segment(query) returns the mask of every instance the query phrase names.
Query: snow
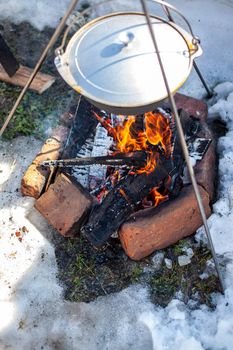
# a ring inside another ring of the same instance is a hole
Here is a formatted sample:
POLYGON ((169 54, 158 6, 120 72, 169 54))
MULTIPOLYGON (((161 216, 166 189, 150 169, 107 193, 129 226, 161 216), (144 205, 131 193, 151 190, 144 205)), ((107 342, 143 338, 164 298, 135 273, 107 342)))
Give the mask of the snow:
POLYGON ((6 1, 2 0, 0 2, 0 18, 7 18, 17 23, 24 21, 28 21, 36 27, 41 30, 46 26, 56 26, 59 20, 64 14, 70 2, 69 0, 64 0, 59 2, 59 7, 56 0, 19 0, 21 1, 10 0, 6 1))
MULTIPOLYGON (((1 194, 0 201, 0 316, 0 339, 1 349, 57 349, 108 350, 132 349, 165 350, 169 349, 180 350, 232 350, 233 338, 233 243, 232 235, 233 219, 233 90, 232 64, 233 48, 231 44, 233 1, 227 0, 179 0, 171 2, 185 12, 190 19, 197 33, 201 36, 205 54, 199 59, 200 67, 211 86, 219 82, 224 82, 215 88, 216 95, 210 102, 209 110, 212 116, 219 115, 227 124, 229 131, 218 141, 220 183, 218 200, 215 204, 213 213, 208 221, 215 248, 222 266, 226 285, 225 295, 218 294, 212 295, 217 308, 213 312, 204 305, 197 307, 192 300, 186 305, 178 300, 174 300, 164 309, 150 303, 148 291, 141 286, 133 286, 119 293, 99 298, 91 303, 72 303, 64 301, 62 288, 56 279, 57 269, 52 240, 53 232, 42 217, 33 208, 33 200, 29 198, 22 198, 18 190, 22 174, 41 146, 40 142, 32 138, 21 137, 9 142, 0 141, 1 156, 0 173, 1 194), (21 232, 24 225, 29 232, 21 232), (15 232, 20 232, 21 242, 15 232)), ((1 17, 10 17, 20 21, 29 18, 32 23, 40 28, 49 24, 54 26, 68 4, 67 0, 61 2, 40 0, 0 1, 1 17)), ((203 89, 194 74, 185 87, 186 92, 196 96, 203 95, 203 89)), ((196 236, 201 240, 205 240, 205 236, 201 228, 196 236)))

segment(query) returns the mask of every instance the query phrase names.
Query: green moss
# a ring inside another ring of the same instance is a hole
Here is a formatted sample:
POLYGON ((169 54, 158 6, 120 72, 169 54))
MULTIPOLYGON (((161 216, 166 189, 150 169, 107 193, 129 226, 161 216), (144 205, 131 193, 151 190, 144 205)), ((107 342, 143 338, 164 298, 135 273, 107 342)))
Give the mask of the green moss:
POLYGON ((80 287, 82 283, 81 279, 78 277, 74 277, 73 282, 73 283, 75 287, 80 287))
MULTIPOLYGON (((49 120, 52 127, 55 123, 50 120, 46 119, 52 112, 54 107, 51 102, 47 103, 45 98, 32 92, 28 92, 25 96, 23 100, 17 109, 13 117, 5 131, 3 135, 4 138, 9 140, 17 136, 22 135, 26 136, 31 135, 43 136, 49 120)), ((19 88, 8 85, 2 83, 0 86, 0 105, 1 109, 0 116, 0 124, 2 125, 4 122, 15 102, 20 92, 19 88)), ((54 116, 53 118, 54 122, 55 120, 54 116)))
POLYGON ((174 295, 176 291, 178 291, 181 286, 181 277, 180 273, 177 273, 177 265, 173 263, 173 267, 172 270, 165 268, 167 267, 162 267, 162 269, 152 278, 150 283, 152 295, 157 299, 161 300, 161 305, 165 305, 171 300, 174 295))
MULTIPOLYGON (((16 111, 12 119, 6 129, 3 135, 4 138, 9 140, 20 135, 26 135, 24 136, 33 135, 39 137, 44 137, 48 128, 54 127, 57 123, 58 116, 56 103, 53 97, 50 98, 47 92, 42 95, 39 95, 33 92, 28 91, 16 111)), ((20 93, 20 88, 0 83, 0 126, 3 124, 20 93)))
POLYGON ((80 271, 82 271, 83 268, 86 268, 86 266, 83 255, 81 254, 77 256, 75 265, 77 270, 80 271))
POLYGON ((181 240, 172 247, 173 252, 175 256, 178 256, 184 254, 183 248, 184 249, 186 247, 188 248, 190 245, 188 240, 186 239, 182 239, 184 240, 181 240))
POLYGON ((134 283, 139 281, 141 274, 142 276, 143 270, 140 266, 135 266, 132 271, 131 278, 131 282, 134 283))
POLYGON ((208 278, 202 281, 199 276, 205 271, 207 261, 211 258, 211 254, 207 247, 194 245, 190 239, 188 241, 184 240, 166 250, 165 255, 173 260, 173 265, 171 270, 164 265, 161 267, 160 271, 155 272, 150 281, 151 292, 152 300, 162 306, 166 306, 174 297, 177 292, 181 291, 183 296, 182 299, 184 302, 188 302, 188 300, 194 298, 198 295, 198 300, 200 304, 204 303, 210 307, 214 307, 211 298, 211 293, 220 291, 218 278, 214 275, 212 275, 208 278), (182 248, 191 246, 194 252, 194 254, 191 263, 185 266, 179 266, 177 259, 180 254, 183 254, 182 248))

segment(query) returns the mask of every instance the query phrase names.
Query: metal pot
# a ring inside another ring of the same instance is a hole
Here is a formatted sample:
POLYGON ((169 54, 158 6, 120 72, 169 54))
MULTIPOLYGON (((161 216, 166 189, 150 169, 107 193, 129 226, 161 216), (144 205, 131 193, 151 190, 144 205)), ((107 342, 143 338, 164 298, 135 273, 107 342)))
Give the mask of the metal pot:
MULTIPOLYGON (((145 15, 137 12, 119 12, 97 18, 85 25, 75 33, 69 42, 64 52, 59 50, 55 59, 56 67, 63 78, 71 87, 84 96, 92 103, 99 108, 112 113, 129 115, 142 113, 152 110, 167 98, 167 92, 161 71, 148 28, 145 15)), ((159 49, 171 92, 174 93, 179 89, 189 76, 193 63, 193 59, 201 55, 202 50, 199 44, 192 35, 173 23, 156 16, 151 16, 153 29, 157 39, 159 49)))

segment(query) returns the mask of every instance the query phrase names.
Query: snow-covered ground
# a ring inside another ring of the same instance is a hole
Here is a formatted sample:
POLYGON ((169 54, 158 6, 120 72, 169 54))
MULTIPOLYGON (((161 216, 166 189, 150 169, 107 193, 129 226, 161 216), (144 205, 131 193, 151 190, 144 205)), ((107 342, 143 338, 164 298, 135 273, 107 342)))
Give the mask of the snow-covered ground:
MULTIPOLYGON (((233 350, 233 241, 232 237, 233 215, 233 81, 232 67, 233 47, 231 40, 233 9, 233 0, 177 0, 171 2, 182 10, 192 22, 197 33, 201 36, 205 55, 199 60, 201 69, 211 85, 225 81, 231 82, 216 86, 217 96, 211 101, 210 112, 219 114, 227 124, 229 132, 219 140, 218 148, 220 156, 220 178, 219 199, 214 206, 214 212, 208 221, 216 250, 224 267, 224 278, 226 285, 225 297, 219 294, 213 296, 217 308, 212 312, 204 305, 192 311, 192 305, 186 305, 175 299, 163 310, 150 302, 147 290, 141 286, 129 288, 117 294, 100 298, 91 303, 70 303, 63 300, 62 290, 56 278, 57 269, 53 246, 50 242, 51 230, 41 216, 33 208, 33 200, 29 198, 22 198, 18 191, 22 174, 41 146, 40 142, 32 138, 21 137, 9 142, 0 141, 1 156, 0 169, 0 184, 1 188, 0 209, 0 349, 51 349, 110 350, 131 349, 164 350, 168 349, 181 350, 233 350)), ((9 15, 20 20, 28 18, 38 27, 48 24, 54 24, 62 14, 69 1, 23 0, 0 0, 0 16, 5 17, 9 15)), ((185 87, 185 91, 199 97, 204 92, 195 75, 185 87)), ((202 240, 203 234, 201 229, 198 235, 202 240)))

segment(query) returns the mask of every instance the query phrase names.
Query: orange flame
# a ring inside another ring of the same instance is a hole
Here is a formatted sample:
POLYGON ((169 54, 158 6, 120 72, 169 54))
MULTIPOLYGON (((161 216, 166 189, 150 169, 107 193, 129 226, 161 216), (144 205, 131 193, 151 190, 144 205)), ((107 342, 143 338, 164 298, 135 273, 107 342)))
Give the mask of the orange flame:
MULTIPOLYGON (((137 116, 128 116, 126 120, 124 116, 118 116, 122 122, 115 127, 110 126, 110 121, 105 121, 95 113, 97 119, 108 131, 112 136, 116 142, 116 153, 120 152, 147 151, 147 163, 143 168, 137 169, 134 173, 138 174, 145 173, 149 174, 155 169, 159 155, 158 149, 156 150, 155 146, 162 150, 167 159, 171 154, 172 147, 171 142, 172 132, 170 128, 170 120, 163 114, 157 111, 158 112, 151 112, 145 113, 143 121, 144 130, 137 131, 137 116)), ((153 188, 147 197, 143 201, 145 206, 157 206, 169 197, 167 193, 161 194, 158 190, 158 188, 153 188)), ((117 169, 111 176, 112 185, 115 185, 120 180, 121 176, 120 172, 117 169)), ((104 188, 97 198, 100 202, 108 192, 107 189, 104 188)), ((122 189, 119 189, 120 193, 127 199, 127 197, 122 189)))
POLYGON ((154 170, 157 162, 158 152, 152 151, 152 146, 160 146, 163 150, 166 157, 169 157, 171 153, 171 140, 172 132, 171 132, 169 119, 160 113, 158 112, 149 112, 144 114, 144 123, 145 131, 136 131, 136 116, 129 116, 127 120, 123 121, 121 125, 117 125, 114 129, 114 137, 116 141, 116 145, 117 151, 122 152, 129 152, 142 150, 147 152, 148 156, 147 163, 145 167, 137 170, 136 173, 138 174, 146 172, 148 174, 154 170))
POLYGON ((168 199, 168 194, 164 194, 164 195, 159 192, 158 192, 157 188, 153 188, 150 193, 150 196, 152 196, 152 199, 154 203, 153 205, 156 207, 157 206, 162 202, 168 199))

